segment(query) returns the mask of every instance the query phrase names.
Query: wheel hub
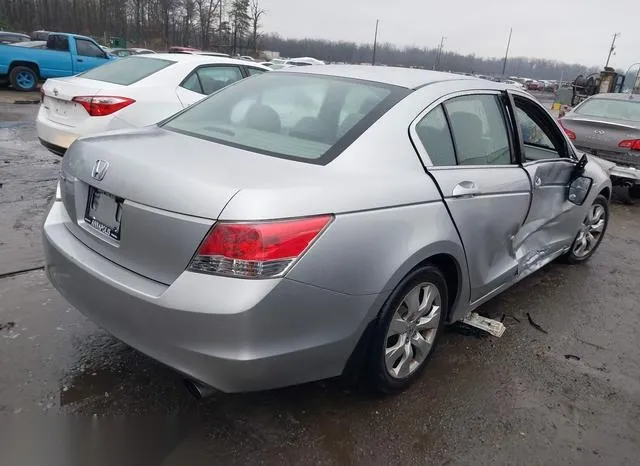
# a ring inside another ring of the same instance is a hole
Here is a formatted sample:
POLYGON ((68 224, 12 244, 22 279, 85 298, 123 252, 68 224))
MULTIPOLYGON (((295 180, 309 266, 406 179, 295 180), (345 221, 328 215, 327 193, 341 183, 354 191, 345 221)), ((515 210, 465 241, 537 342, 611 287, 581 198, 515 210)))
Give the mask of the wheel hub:
POLYGON ((441 297, 437 287, 430 283, 423 283, 413 288, 405 297, 394 314, 388 328, 385 350, 385 365, 389 374, 395 378, 406 378, 421 366, 430 352, 440 321, 441 297))
POLYGON ((590 209, 588 214, 583 223, 576 237, 573 248, 573 254, 579 258, 588 256, 598 245, 604 230, 606 223, 606 213, 604 208, 599 204, 594 204, 590 209))

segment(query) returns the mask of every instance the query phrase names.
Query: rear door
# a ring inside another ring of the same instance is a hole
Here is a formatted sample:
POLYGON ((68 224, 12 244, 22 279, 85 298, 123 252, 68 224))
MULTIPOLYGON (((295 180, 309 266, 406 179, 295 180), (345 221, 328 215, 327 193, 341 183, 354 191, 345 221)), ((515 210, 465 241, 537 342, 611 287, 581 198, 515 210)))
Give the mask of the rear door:
POLYGON ((108 62, 107 54, 91 40, 80 38, 75 38, 76 51, 76 55, 73 62, 74 64, 74 69, 75 73, 83 72, 101 65, 108 62))
POLYGON ((514 94, 512 100, 519 144, 521 148, 522 165, 529 177, 533 186, 531 204, 524 226, 513 240, 521 274, 530 273, 565 251, 569 248, 577 232, 580 222, 584 218, 586 206, 578 206, 568 201, 567 192, 573 170, 577 161, 564 136, 551 116, 534 100, 519 94, 514 94))
POLYGON ((235 65, 205 65, 197 68, 187 75, 187 76, 177 88, 176 93, 183 106, 186 107, 201 100, 206 96, 211 94, 243 78, 243 75, 240 67, 235 65))
POLYGON ((472 303, 480 302, 512 283, 516 276, 518 265, 512 246, 512 239, 521 228, 529 208, 531 186, 527 174, 518 164, 514 156, 514 141, 506 119, 505 96, 498 92, 462 93, 432 105, 411 128, 411 134, 426 165, 429 173, 438 184, 445 202, 457 227, 466 252, 470 278, 472 303))

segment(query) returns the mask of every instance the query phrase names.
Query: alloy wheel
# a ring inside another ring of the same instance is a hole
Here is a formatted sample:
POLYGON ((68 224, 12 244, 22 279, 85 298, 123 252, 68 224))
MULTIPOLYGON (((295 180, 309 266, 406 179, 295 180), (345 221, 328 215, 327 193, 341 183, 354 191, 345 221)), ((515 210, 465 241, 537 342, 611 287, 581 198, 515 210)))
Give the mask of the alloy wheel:
POLYGON ((396 310, 389 325, 386 337, 385 352, 385 366, 390 376, 399 379, 406 378, 417 370, 424 362, 431 351, 441 318, 441 297, 438 288, 433 283, 420 283, 408 292, 396 310))
POLYGON ((590 209, 588 214, 583 223, 583 225, 574 243, 573 249, 573 253, 576 257, 580 258, 588 256, 595 248, 598 244, 603 234, 606 223, 606 213, 604 207, 598 204, 594 204, 590 209))

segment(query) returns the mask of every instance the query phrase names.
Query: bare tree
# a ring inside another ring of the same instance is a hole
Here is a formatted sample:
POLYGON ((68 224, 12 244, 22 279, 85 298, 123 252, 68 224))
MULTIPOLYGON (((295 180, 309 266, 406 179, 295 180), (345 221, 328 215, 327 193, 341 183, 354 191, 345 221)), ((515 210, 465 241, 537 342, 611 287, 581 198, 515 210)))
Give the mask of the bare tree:
POLYGON ((256 57, 258 53, 258 39, 260 24, 260 20, 261 16, 265 14, 265 10, 260 7, 258 0, 251 0, 249 10, 249 14, 251 22, 252 28, 252 44, 256 57))
POLYGON ((195 8, 194 0, 184 0, 184 8, 185 12, 182 38, 184 45, 190 46, 192 24, 195 8))
POLYGON ((197 7, 200 31, 200 39, 201 47, 204 49, 208 48, 209 42, 208 43, 209 32, 214 18, 214 14, 220 5, 220 0, 194 0, 197 7))
POLYGON ((233 28, 233 35, 232 54, 235 55, 238 49, 239 42, 240 44, 243 38, 248 31, 250 24, 250 18, 248 13, 249 7, 249 0, 234 0, 231 7, 230 16, 232 20, 233 28))

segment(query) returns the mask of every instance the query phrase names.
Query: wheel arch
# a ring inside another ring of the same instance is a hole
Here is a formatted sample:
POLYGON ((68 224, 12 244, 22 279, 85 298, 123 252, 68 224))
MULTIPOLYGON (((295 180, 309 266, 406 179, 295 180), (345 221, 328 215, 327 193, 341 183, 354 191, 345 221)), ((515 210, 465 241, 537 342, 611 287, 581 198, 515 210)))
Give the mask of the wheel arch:
POLYGON ((432 265, 436 267, 443 273, 447 286, 449 304, 446 317, 446 322, 451 323, 463 317, 466 310, 470 294, 468 276, 466 272, 466 262, 462 246, 451 242, 447 248, 442 244, 436 245, 442 250, 447 252, 436 252, 426 249, 409 258, 390 280, 385 292, 380 293, 373 307, 376 311, 373 317, 364 328, 346 364, 342 374, 344 381, 350 386, 359 380, 364 361, 367 356, 378 320, 385 304, 392 296, 394 291, 409 274, 426 265, 432 265))
POLYGON ((12 62, 9 66, 9 69, 8 74, 10 74, 13 69, 19 66, 22 66, 27 67, 33 70, 36 75, 36 78, 40 79, 40 72, 38 64, 33 62, 17 60, 12 62))
POLYGON ((609 202, 611 199, 612 191, 610 187, 606 186, 604 188, 600 190, 599 195, 603 195, 609 202))
POLYGON ((385 292, 381 294, 384 298, 380 304, 376 315, 376 319, 384 303, 405 277, 417 269, 429 264, 438 268, 444 275, 448 290, 448 307, 446 317, 447 322, 453 322, 462 318, 468 303, 470 292, 464 252, 461 245, 453 242, 443 241, 431 245, 419 251, 407 260, 391 278, 385 288, 385 292))

